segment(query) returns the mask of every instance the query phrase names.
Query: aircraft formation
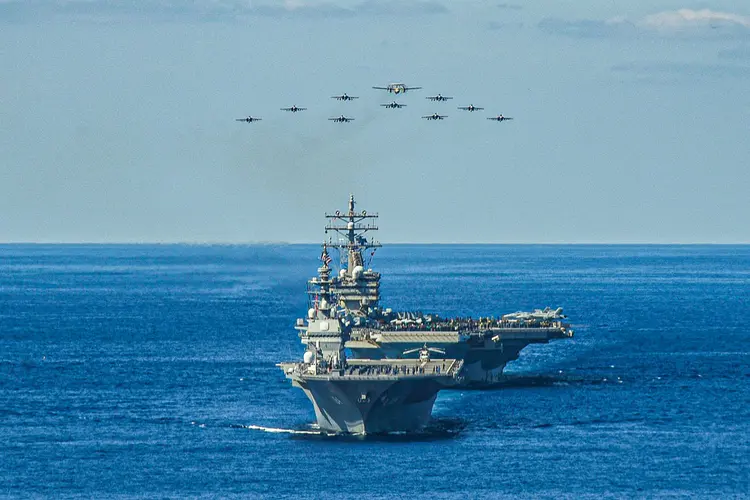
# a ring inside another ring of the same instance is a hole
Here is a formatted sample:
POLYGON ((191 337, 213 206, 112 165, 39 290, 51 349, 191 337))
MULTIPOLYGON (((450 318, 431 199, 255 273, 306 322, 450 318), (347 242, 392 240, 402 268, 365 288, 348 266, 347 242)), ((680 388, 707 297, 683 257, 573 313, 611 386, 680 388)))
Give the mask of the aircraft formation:
MULTIPOLYGON (((405 94, 409 91, 422 89, 422 87, 416 86, 410 87, 402 83, 391 83, 386 86, 373 86, 372 88, 378 90, 384 90, 391 94, 405 94)), ((450 96, 444 96, 439 93, 432 96, 427 96, 426 99, 435 102, 446 102, 454 98, 450 96)), ((431 121, 437 121, 444 120, 449 115, 441 114, 436 112, 428 115, 422 116, 422 118, 431 121)), ((355 119, 352 117, 348 117, 343 114, 336 117, 332 117, 327 119, 335 123, 349 123, 355 119)), ((352 101, 360 98, 357 96, 351 96, 346 93, 339 95, 331 96, 331 99, 335 99, 339 101, 352 101)), ((389 109, 399 109, 408 106, 395 101, 388 103, 380 104, 380 106, 389 109)), ((467 106, 458 106, 457 109, 470 112, 481 111, 486 108, 476 106, 470 104, 467 106)), ((293 106, 280 108, 280 110, 295 113, 308 110, 304 107, 293 106)), ((511 120, 514 118, 500 114, 486 119, 499 122, 511 120)), ((251 123, 263 119, 258 117, 248 116, 245 118, 237 118, 236 121, 251 123)))

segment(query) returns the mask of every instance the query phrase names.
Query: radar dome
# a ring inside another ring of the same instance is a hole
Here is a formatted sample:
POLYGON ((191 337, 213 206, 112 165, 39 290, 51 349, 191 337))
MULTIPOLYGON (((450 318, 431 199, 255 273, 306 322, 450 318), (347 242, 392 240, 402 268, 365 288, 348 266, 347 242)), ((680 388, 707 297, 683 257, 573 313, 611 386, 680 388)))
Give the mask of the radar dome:
POLYGON ((308 311, 308 318, 310 319, 314 319, 315 312, 314 308, 310 308, 308 311))
POLYGON ((339 272, 339 276, 340 278, 344 278, 346 274, 346 270, 345 269, 341 269, 339 272))
POLYGON ((354 223, 352 222, 348 222, 347 224, 347 228, 348 230, 352 230, 354 227, 354 223))
POLYGON ((357 280, 361 277, 364 270, 363 266, 355 266, 352 272, 352 277, 356 280, 357 280))
POLYGON ((314 358, 314 354, 310 351, 306 351, 303 356, 303 362, 306 364, 310 364, 312 363, 314 358))

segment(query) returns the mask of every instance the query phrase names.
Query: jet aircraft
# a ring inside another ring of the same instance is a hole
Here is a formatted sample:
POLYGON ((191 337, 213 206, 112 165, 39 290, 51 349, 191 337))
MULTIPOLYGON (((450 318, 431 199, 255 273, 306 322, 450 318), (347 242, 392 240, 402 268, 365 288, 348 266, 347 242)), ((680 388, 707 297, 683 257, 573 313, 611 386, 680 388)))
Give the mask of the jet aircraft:
POLYGON ((339 116, 341 117, 337 117, 329 118, 329 120, 340 123, 347 122, 354 120, 354 118, 345 117, 344 115, 339 116))
POLYGON ((400 104, 395 101, 392 102, 387 104, 381 104, 382 107, 389 108, 397 108, 399 109, 406 106, 405 104, 400 104))
POLYGON ((355 96, 350 96, 345 93, 344 94, 337 96, 333 96, 330 98, 336 99, 342 101, 350 101, 359 98, 355 96))
POLYGON ((391 83, 384 87, 380 87, 374 86, 373 89, 385 90, 391 93, 399 94, 400 93, 405 93, 409 90, 415 90, 423 88, 421 87, 409 87, 402 83, 391 83))
POLYGON ((428 115, 421 117, 428 120, 442 120, 448 116, 446 115, 440 115, 436 113, 431 114, 433 115, 428 115))
POLYGON ((283 108, 279 108, 284 111, 289 111, 295 113, 297 112, 306 110, 308 108, 298 107, 295 105, 291 106, 293 107, 283 108))
POLYGON ((443 102, 454 98, 440 95, 442 94, 438 94, 434 96, 429 96, 425 98, 428 99, 432 101, 441 101, 443 102))
POLYGON ((506 117, 501 114, 495 117, 489 117, 487 118, 488 120, 492 120, 500 122, 514 119, 511 117, 506 117))
POLYGON ((457 109, 465 110, 468 111, 472 112, 480 110, 481 110, 485 109, 481 107, 476 107, 472 104, 468 105, 470 106, 458 107, 457 109))
POLYGON ((245 118, 236 119, 236 121, 251 123, 252 122, 259 121, 263 120, 261 118, 251 117, 253 116, 249 116, 245 118))

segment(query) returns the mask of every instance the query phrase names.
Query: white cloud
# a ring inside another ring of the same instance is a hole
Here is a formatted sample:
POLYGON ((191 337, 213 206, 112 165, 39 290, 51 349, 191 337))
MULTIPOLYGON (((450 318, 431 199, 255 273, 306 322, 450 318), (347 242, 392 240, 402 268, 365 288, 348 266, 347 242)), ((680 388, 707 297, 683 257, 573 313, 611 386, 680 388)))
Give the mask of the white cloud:
POLYGON ((171 20, 180 19, 190 19, 213 20, 246 18, 256 16, 286 18, 343 18, 357 16, 383 16, 428 15, 448 12, 447 8, 437 0, 229 0, 140 0, 136 2, 125 2, 121 0, 0 0, 0 22, 28 21, 52 16, 110 20, 131 19, 171 20))
POLYGON ((684 9, 680 9, 675 11, 666 11, 646 16, 638 22, 638 25, 648 28, 660 30, 671 30, 685 28, 701 28, 715 26, 718 24, 740 26, 746 28, 750 28, 750 17, 744 16, 738 14, 714 11, 707 9, 698 10, 684 9))
POLYGON ((553 18, 544 19, 539 25, 541 29, 553 33, 583 38, 623 37, 650 34, 658 36, 743 37, 750 35, 750 17, 735 13, 714 11, 709 9, 696 10, 688 9, 680 9, 671 11, 663 11, 635 19, 619 16, 604 20, 588 19, 565 20, 553 18))

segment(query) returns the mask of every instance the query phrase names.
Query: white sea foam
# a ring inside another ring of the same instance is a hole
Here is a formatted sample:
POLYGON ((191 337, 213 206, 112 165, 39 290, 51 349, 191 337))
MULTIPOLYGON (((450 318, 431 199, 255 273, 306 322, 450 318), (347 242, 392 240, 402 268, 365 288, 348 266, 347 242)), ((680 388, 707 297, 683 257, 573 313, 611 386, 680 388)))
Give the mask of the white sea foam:
POLYGON ((253 425, 241 426, 252 430, 259 430, 264 432, 275 433, 303 434, 314 435, 318 435, 322 433, 320 431, 304 430, 287 429, 268 427, 253 425))

